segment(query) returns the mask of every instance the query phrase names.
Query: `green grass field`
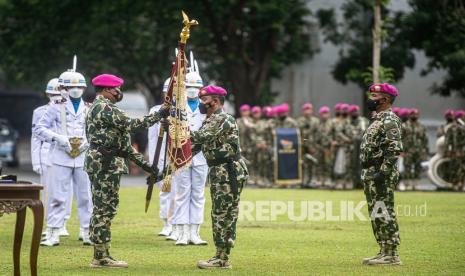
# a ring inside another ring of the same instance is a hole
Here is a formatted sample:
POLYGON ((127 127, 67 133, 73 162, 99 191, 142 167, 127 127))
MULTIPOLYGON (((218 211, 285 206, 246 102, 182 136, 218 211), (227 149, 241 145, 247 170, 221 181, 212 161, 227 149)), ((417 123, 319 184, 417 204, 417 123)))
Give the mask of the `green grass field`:
MULTIPOLYGON (((285 216, 279 216, 276 221, 239 221, 236 247, 233 251, 231 261, 233 269, 229 271, 221 271, 222 275, 231 273, 246 275, 269 274, 286 275, 333 274, 409 274, 416 275, 443 274, 452 275, 465 274, 465 194, 453 193, 408 192, 396 194, 396 204, 403 206, 411 205, 411 215, 399 216, 401 239, 400 255, 404 265, 395 267, 369 267, 361 264, 362 258, 375 254, 378 250, 372 234, 369 221, 312 221, 292 222, 285 216), (414 215, 416 207, 426 203, 426 216, 414 215)), ((113 240, 111 254, 128 262, 130 267, 122 270, 110 269, 92 269, 88 266, 92 257, 92 248, 83 246, 77 241, 78 225, 75 208, 68 227, 72 237, 61 239, 61 245, 53 248, 39 248, 39 275, 189 275, 207 272, 196 268, 197 260, 210 258, 214 252, 211 235, 210 200, 207 196, 206 221, 200 232, 210 245, 202 247, 178 247, 156 235, 162 226, 158 216, 158 200, 154 199, 148 214, 144 214, 145 188, 122 188, 121 201, 118 214, 112 226, 113 240)), ((364 200, 363 191, 333 191, 286 189, 245 189, 242 195, 242 201, 295 201, 297 215, 301 201, 353 201, 358 202, 364 200)), ((6 215, 0 218, 0 275, 12 275, 12 249, 15 215, 6 215)), ((29 275, 28 253, 32 229, 32 213, 28 211, 21 261, 23 275, 29 275)), ((366 205, 362 210, 366 216, 366 205)), ((404 214, 408 209, 400 208, 404 214)), ((337 205, 335 214, 339 213, 337 205)))

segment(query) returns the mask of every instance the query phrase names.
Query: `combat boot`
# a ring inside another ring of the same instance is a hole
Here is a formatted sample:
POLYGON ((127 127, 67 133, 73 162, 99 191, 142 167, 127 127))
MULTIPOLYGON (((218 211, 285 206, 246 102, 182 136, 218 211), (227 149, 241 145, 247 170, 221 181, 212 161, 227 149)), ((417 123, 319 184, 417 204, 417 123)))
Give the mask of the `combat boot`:
POLYGON ((367 263, 371 260, 377 259, 381 257, 385 254, 385 248, 384 244, 381 244, 380 247, 380 251, 375 256, 364 258, 362 262, 364 264, 369 264, 367 263))
POLYGON ((207 245, 208 243, 200 238, 199 233, 200 225, 198 224, 191 224, 190 227, 190 244, 197 245, 207 245))
POLYGON ((215 256, 213 257, 207 261, 199 261, 197 264, 198 268, 203 269, 230 269, 233 267, 232 266, 228 261, 224 261, 219 258, 220 257, 215 256))
POLYGON ((166 240, 168 240, 177 241, 179 237, 180 231, 180 225, 173 225, 171 234, 167 237, 166 236, 166 240))
POLYGON ((109 247, 111 246, 107 243, 108 244, 95 244, 94 247, 94 258, 91 263, 89 267, 96 268, 103 268, 107 267, 112 268, 128 268, 128 264, 127 263, 123 261, 119 261, 110 256, 109 251, 109 247))
POLYGON ((171 233, 172 232, 172 228, 170 224, 168 223, 167 219, 163 219, 164 225, 162 231, 158 233, 158 236, 164 236, 168 237, 171 233))
POLYGON ((375 259, 369 260, 367 264, 370 265, 400 265, 402 264, 399 257, 397 250, 397 246, 393 245, 385 245, 385 249, 384 252, 381 257, 375 259))
POLYGON ((384 255, 376 259, 369 260, 367 264, 370 265, 401 265, 402 263, 398 255, 384 255))
POLYGON ((40 245, 45 246, 58 246, 60 242, 59 237, 59 228, 50 228, 50 232, 49 236, 40 243, 40 245))
POLYGON ((190 235, 189 231, 190 231, 188 223, 183 225, 178 225, 178 228, 180 228, 180 234, 178 239, 175 245, 180 246, 184 246, 189 244, 190 235))

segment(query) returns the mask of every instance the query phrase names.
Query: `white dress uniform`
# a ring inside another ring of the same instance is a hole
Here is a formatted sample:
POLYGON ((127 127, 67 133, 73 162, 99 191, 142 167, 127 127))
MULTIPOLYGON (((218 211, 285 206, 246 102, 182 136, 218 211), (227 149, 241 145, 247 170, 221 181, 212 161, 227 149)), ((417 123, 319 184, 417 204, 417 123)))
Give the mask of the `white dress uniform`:
POLYGON ((85 133, 85 118, 88 108, 86 103, 81 99, 76 113, 69 97, 65 102, 54 103, 49 106, 37 125, 36 130, 37 135, 46 141, 54 144, 49 154, 50 158, 51 166, 48 172, 49 178, 49 194, 48 205, 50 209, 47 216, 47 226, 51 228, 60 228, 63 226, 66 214, 66 207, 70 200, 69 193, 73 188, 77 201, 78 214, 81 228, 86 229, 89 227, 89 223, 92 210, 92 205, 90 187, 90 182, 87 173, 83 170, 85 151, 88 146, 85 133), (75 158, 69 156, 65 148, 55 143, 59 135, 70 137, 81 137, 81 154, 75 158), (56 124, 56 130, 51 129, 56 124))
MULTIPOLYGON (((41 193, 42 195, 41 197, 47 213, 49 209, 47 205, 48 189, 48 179, 47 172, 51 165, 49 156, 49 152, 54 145, 51 144, 42 139, 36 132, 38 123, 48 107, 53 103, 49 102, 48 104, 38 107, 33 111, 32 125, 31 146, 31 157, 33 169, 36 173, 40 174, 40 182, 44 187, 41 193)), ((73 191, 74 190, 70 189, 69 197, 70 199, 68 204, 66 208, 66 214, 65 219, 68 220, 71 214, 72 205, 73 191)), ((52 126, 52 130, 56 131, 56 125, 52 126)))
MULTIPOLYGON (((169 221, 170 212, 170 208, 174 203, 173 199, 170 192, 165 192, 161 191, 163 184, 163 180, 156 183, 160 189, 159 198, 160 196, 160 218, 165 221, 169 221)), ((160 130, 160 124, 156 123, 148 129, 148 142, 149 164, 151 165, 154 157, 156 148, 157 146, 159 130, 160 130)), ((165 161, 165 156, 166 138, 166 132, 162 144, 158 164, 158 168, 159 172, 162 172, 164 167, 165 161)), ((151 108, 149 113, 151 114, 157 112, 161 107, 161 105, 158 105, 151 108)))
MULTIPOLYGON (((202 224, 204 220, 204 212, 205 198, 204 194, 206 181, 208 172, 208 166, 202 152, 198 152, 192 159, 192 164, 188 169, 177 172, 172 176, 172 179, 175 187, 174 191, 175 207, 171 220, 171 224, 202 224)), ((191 131, 195 131, 199 130, 207 115, 200 113, 198 107, 192 112, 189 106, 187 106, 189 126, 191 131)))

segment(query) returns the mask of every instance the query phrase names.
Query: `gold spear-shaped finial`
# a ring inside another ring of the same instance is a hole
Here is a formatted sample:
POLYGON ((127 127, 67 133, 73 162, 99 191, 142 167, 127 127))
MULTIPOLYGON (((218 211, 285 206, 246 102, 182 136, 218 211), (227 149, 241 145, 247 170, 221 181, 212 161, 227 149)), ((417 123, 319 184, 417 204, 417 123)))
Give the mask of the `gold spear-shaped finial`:
POLYGON ((187 15, 184 11, 182 11, 183 21, 184 26, 180 35, 181 41, 181 43, 185 44, 190 35, 190 27, 193 26, 198 25, 198 21, 196 20, 189 20, 188 16, 187 15))

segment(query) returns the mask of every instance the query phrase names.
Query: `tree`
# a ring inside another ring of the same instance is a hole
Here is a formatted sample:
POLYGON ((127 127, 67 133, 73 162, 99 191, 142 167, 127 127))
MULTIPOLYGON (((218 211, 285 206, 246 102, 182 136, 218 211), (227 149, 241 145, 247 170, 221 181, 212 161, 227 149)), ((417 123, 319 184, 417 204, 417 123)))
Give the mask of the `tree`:
POLYGON ((334 9, 324 10, 318 10, 317 15, 326 40, 341 47, 339 58, 332 71, 334 78, 338 81, 344 84, 350 81, 359 85, 362 89, 366 89, 368 82, 376 81, 376 74, 381 77, 386 75, 387 79, 380 78, 379 81, 397 81, 402 78, 406 67, 412 68, 414 64, 414 57, 409 48, 409 43, 404 34, 400 29, 402 22, 402 13, 393 13, 388 10, 385 5, 386 1, 380 1, 380 14, 384 19, 382 24, 383 28, 374 28, 374 3, 378 3, 371 0, 352 0, 345 2, 342 6, 343 18, 343 22, 337 22, 334 9), (378 48, 377 43, 379 43, 379 57, 383 65, 376 69, 376 58, 372 59, 378 48), (373 77, 372 79, 366 77, 368 71, 373 77), (381 32, 381 36, 376 35, 381 32))
POLYGON ((236 105, 246 102, 253 104, 271 100, 270 81, 272 77, 277 77, 285 66, 312 54, 309 36, 307 32, 309 11, 302 0, 281 1, 277 0, 232 0, 174 1, 70 0, 55 1, 51 0, 2 0, 0 4, 0 46, 3 51, 0 61, 0 67, 11 84, 33 85, 38 88, 43 86, 49 78, 56 76, 70 66, 73 53, 78 55, 78 69, 88 77, 103 72, 115 73, 124 77, 128 87, 137 87, 150 98, 159 98, 163 81, 168 76, 182 25, 180 12, 183 8, 191 18, 199 19, 200 25, 192 29, 188 47, 194 50, 207 79, 214 80, 228 89, 235 97, 236 105))
POLYGON ((464 45, 465 37, 465 0, 457 0, 453 1, 441 0, 410 0, 409 2, 413 11, 406 15, 403 26, 403 31, 410 42, 412 47, 424 51, 426 56, 430 59, 428 65, 421 73, 425 75, 437 69, 442 69, 446 71, 446 75, 441 83, 436 83, 431 87, 431 91, 443 95, 451 95, 454 91, 465 98, 465 49, 464 45))

